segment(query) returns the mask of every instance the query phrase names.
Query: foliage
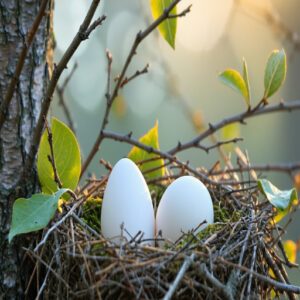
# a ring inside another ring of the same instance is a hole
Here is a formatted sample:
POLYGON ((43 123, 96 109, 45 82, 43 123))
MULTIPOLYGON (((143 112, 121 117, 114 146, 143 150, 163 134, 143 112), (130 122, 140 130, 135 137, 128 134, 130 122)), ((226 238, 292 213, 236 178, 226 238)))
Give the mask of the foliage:
POLYGON ((246 77, 247 82, 245 80, 241 74, 237 71, 233 69, 228 69, 224 71, 219 75, 219 79, 226 85, 233 89, 237 92, 242 95, 248 107, 250 106, 250 98, 249 85, 246 64, 244 64, 244 70, 246 77))
POLYGON ((276 91, 280 88, 284 81, 286 76, 286 55, 283 49, 281 50, 274 50, 269 57, 266 66, 264 80, 264 84, 265 88, 264 97, 266 99, 273 95, 276 91))
MULTIPOLYGON (((54 158, 58 176, 62 184, 62 187, 74 190, 77 186, 79 180, 81 169, 80 149, 74 133, 62 122, 55 118, 52 119, 51 129, 52 133, 54 158)), ((38 177, 42 188, 43 193, 51 194, 58 190, 57 184, 54 179, 54 172, 53 167, 49 160, 49 156, 51 155, 47 130, 45 130, 42 136, 39 148, 37 162, 38 177)))
MULTIPOLYGON (((274 50, 269 57, 267 63, 265 67, 264 84, 265 88, 264 95, 263 99, 266 100, 276 92, 277 92, 283 83, 285 79, 287 66, 286 65, 286 55, 283 49, 281 50, 274 50)), ((227 69, 219 74, 219 78, 224 84, 233 89, 243 96, 248 108, 250 108, 251 104, 251 99, 249 79, 248 72, 247 64, 244 58, 243 61, 243 76, 237 70, 231 69, 227 69)))
POLYGON ((258 181, 258 186, 261 191, 272 205, 276 208, 278 212, 275 218, 275 222, 279 222, 286 214, 288 214, 294 202, 296 202, 298 198, 296 189, 294 188, 290 190, 283 190, 285 191, 280 190, 269 181, 265 179, 262 179, 258 181))
POLYGON ((58 202, 60 198, 69 190, 67 189, 60 189, 55 193, 51 195, 41 194, 34 194, 30 199, 20 198, 15 201, 13 207, 12 222, 8 238, 10 242, 13 238, 15 236, 22 233, 26 233, 36 231, 46 227, 49 222, 53 217, 58 207, 58 202))
MULTIPOLYGON (((175 41, 177 25, 177 19, 175 18, 169 18, 164 21, 160 24, 158 28, 160 33, 173 49, 175 48, 175 41)), ((164 12, 164 11, 172 2, 172 0, 151 0, 151 9, 154 20, 161 16, 164 12)), ((175 5, 175 7, 171 10, 172 15, 176 15, 177 10, 175 5)))
MULTIPOLYGON (((149 153, 146 151, 135 146, 131 150, 128 155, 131 160, 138 164, 142 173, 144 173, 145 178, 149 180, 163 176, 165 174, 164 161, 163 159, 158 157, 155 153, 149 153)), ((138 141, 145 145, 153 148, 159 150, 158 126, 158 122, 156 122, 154 127, 150 129, 147 133, 140 138, 138 141)))
POLYGON ((66 199, 70 196, 66 193, 75 189, 78 183, 81 170, 80 155, 79 146, 75 136, 71 130, 63 123, 53 117, 52 121, 51 140, 46 129, 43 134, 38 153, 37 165, 39 180, 42 186, 43 193, 35 194, 30 199, 21 198, 17 199, 13 205, 12 222, 9 237, 10 242, 14 236, 22 233, 26 233, 39 230, 47 226, 57 210, 61 210, 61 204, 63 203, 60 198, 66 199), (57 184, 54 179, 54 169, 51 163, 51 157, 50 144, 53 150, 54 159, 58 175, 62 183, 62 188, 58 189, 57 184))

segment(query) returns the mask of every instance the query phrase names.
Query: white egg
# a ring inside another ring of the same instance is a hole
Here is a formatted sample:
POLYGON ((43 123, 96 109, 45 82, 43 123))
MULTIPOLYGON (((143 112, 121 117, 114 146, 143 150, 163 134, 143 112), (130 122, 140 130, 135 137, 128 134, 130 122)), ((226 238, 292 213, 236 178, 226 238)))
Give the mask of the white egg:
POLYGON ((142 174, 138 168, 130 159, 124 158, 117 162, 112 171, 109 177, 105 191, 102 205, 101 218, 101 223, 102 233, 105 238, 109 239, 118 244, 125 238, 129 241, 141 231, 143 235, 142 239, 154 239, 155 223, 154 210, 149 190, 142 174))
POLYGON ((162 197, 157 210, 156 223, 157 234, 161 232, 163 238, 174 242, 184 234, 197 228, 195 234, 205 228, 208 224, 212 224, 214 220, 214 214, 212 200, 210 195, 207 189, 201 181, 191 176, 184 176, 177 179, 167 188, 162 197), (203 221, 207 222, 198 227, 203 221))

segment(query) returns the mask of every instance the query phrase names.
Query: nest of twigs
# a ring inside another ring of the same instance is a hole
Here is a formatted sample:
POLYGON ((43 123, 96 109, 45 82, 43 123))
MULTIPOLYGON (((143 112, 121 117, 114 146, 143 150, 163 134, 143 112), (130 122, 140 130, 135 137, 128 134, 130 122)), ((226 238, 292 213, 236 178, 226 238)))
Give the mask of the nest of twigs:
MULTIPOLYGON (((97 180, 90 180, 81 190, 78 202, 66 205, 64 213, 58 216, 51 224, 52 231, 45 230, 36 251, 27 249, 27 253, 36 266, 28 283, 27 291, 33 288, 45 299, 191 299, 266 299, 284 295, 291 299, 295 299, 296 287, 290 284, 285 268, 294 266, 286 257, 281 241, 282 229, 272 221, 274 212, 269 202, 261 196, 254 181, 246 179, 240 174, 224 173, 212 178, 223 183, 221 185, 207 184, 213 198, 215 215, 215 223, 196 235, 192 233, 186 234, 175 244, 164 248, 141 245, 141 240, 138 236, 119 247, 101 237, 100 222, 101 201, 106 183, 107 177, 97 180)), ((171 182, 164 179, 155 190, 153 197, 158 202, 160 192, 171 182)))

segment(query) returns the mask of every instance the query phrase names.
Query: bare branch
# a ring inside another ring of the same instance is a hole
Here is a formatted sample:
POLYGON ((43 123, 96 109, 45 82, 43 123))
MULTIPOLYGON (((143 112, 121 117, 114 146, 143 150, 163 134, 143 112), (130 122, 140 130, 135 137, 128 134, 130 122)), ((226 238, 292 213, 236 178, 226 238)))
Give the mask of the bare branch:
POLYGON ((164 300, 171 300, 177 288, 185 274, 188 269, 194 260, 195 258, 195 253, 194 253, 187 257, 186 257, 176 277, 174 281, 170 286, 169 290, 168 291, 165 295, 163 299, 164 300))
POLYGON ((121 84, 120 88, 122 88, 132 80, 141 75, 148 73, 149 68, 149 64, 147 64, 142 70, 138 70, 131 76, 127 78, 128 77, 125 77, 121 84))
POLYGON ((278 112, 285 112, 283 111, 289 112, 300 109, 300 99, 295 101, 285 102, 281 102, 277 104, 265 106, 255 107, 239 114, 226 118, 215 124, 209 124, 209 128, 199 135, 190 141, 185 143, 180 143, 175 147, 168 151, 169 154, 174 154, 190 148, 196 147, 203 140, 227 125, 234 123, 238 123, 245 124, 245 120, 254 117, 271 113, 278 112))
POLYGON ((217 171, 212 172, 211 175, 217 175, 238 172, 248 172, 252 170, 256 171, 269 172, 282 172, 286 173, 291 174, 296 171, 300 170, 300 162, 293 162, 289 163, 267 164, 255 165, 251 165, 243 167, 244 166, 240 166, 236 168, 229 169, 217 171))
POLYGON ((108 123, 108 120, 112 104, 118 95, 120 87, 121 88, 129 66, 133 58, 137 52, 137 50, 142 41, 153 31, 165 20, 170 16, 172 9, 182 0, 174 0, 164 11, 162 15, 158 18, 148 27, 143 31, 141 31, 137 34, 133 44, 120 74, 117 79, 115 86, 111 95, 107 103, 106 108, 103 119, 98 136, 82 167, 81 178, 83 174, 84 174, 95 155, 99 149, 100 145, 103 140, 103 136, 102 133, 105 129, 108 123))
POLYGON ((57 85, 56 90, 59 100, 59 105, 61 105, 68 122, 68 124, 72 131, 75 133, 75 128, 74 123, 72 118, 71 113, 65 101, 64 95, 66 87, 74 74, 79 64, 75 63, 71 71, 64 81, 62 85, 61 86, 57 85))
POLYGON ((45 125, 48 135, 48 141, 50 149, 50 154, 48 157, 49 161, 51 164, 53 170, 54 176, 54 180, 59 188, 62 188, 62 184, 58 174, 56 166, 54 153, 53 146, 53 137, 51 129, 48 124, 46 117, 44 117, 45 119, 45 125))

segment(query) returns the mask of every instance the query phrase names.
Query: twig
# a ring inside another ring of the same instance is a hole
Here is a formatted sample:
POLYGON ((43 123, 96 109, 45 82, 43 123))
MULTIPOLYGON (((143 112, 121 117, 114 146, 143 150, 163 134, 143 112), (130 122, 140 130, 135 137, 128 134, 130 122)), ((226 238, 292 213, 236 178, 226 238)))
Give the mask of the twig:
POLYGON ((49 268, 47 268, 47 272, 43 279, 43 282, 41 286, 38 291, 38 293, 35 299, 36 300, 40 299, 40 298, 42 294, 44 289, 45 289, 49 274, 50 274, 52 268, 52 264, 54 260, 55 256, 54 254, 49 264, 49 268))
POLYGON ((43 238, 36 247, 35 246, 34 252, 37 252, 40 247, 44 244, 45 244, 51 233, 55 230, 62 224, 64 223, 66 219, 70 217, 76 209, 76 208, 80 206, 82 202, 84 202, 85 199, 84 198, 81 200, 76 202, 68 212, 58 221, 51 227, 48 229, 44 237, 43 238))
POLYGON ((65 89, 67 85, 72 77, 78 66, 78 65, 79 64, 75 63, 71 71, 61 86, 57 85, 56 89, 59 100, 59 105, 61 105, 68 122, 69 125, 72 131, 75 133, 75 128, 73 120, 71 116, 71 113, 65 101, 64 95, 65 89))
POLYGON ((168 17, 168 19, 183 17, 187 15, 189 13, 190 13, 192 5, 189 5, 188 7, 181 12, 177 14, 170 14, 168 17))
POLYGON ((111 76, 112 62, 113 60, 111 52, 108 50, 106 50, 107 64, 107 85, 106 92, 105 97, 106 95, 107 104, 110 100, 111 80, 111 76))
POLYGON ((269 277, 263 275, 255 271, 252 271, 246 267, 236 264, 219 257, 217 260, 228 265, 241 270, 249 274, 251 274, 260 280, 264 282, 269 284, 275 288, 280 291, 287 292, 291 292, 296 294, 300 294, 300 286, 293 285, 280 282, 273 279, 269 277))
POLYGON ((53 146, 53 137, 51 129, 48 124, 46 117, 44 117, 45 122, 45 126, 48 134, 48 142, 50 150, 50 154, 48 157, 48 159, 52 167, 54 175, 54 180, 57 184, 59 188, 62 188, 62 183, 59 177, 56 166, 54 153, 53 146))
POLYGON ((174 154, 182 151, 187 149, 196 147, 203 140, 212 134, 216 132, 227 125, 234 123, 238 123, 245 124, 245 120, 254 117, 271 113, 284 111, 289 112, 300 109, 300 99, 295 101, 285 102, 281 102, 277 104, 259 107, 257 106, 253 108, 241 113, 224 119, 217 123, 213 124, 209 124, 209 128, 205 131, 190 141, 183 143, 178 143, 178 145, 167 152, 170 154, 174 154))
POLYGON ((101 237, 99 233, 97 232, 86 223, 74 213, 72 213, 71 217, 75 219, 78 223, 89 231, 95 236, 100 239, 101 237))
POLYGON ((149 68, 149 64, 147 64, 142 70, 138 70, 131 76, 127 78, 128 77, 125 77, 120 86, 120 88, 122 88, 131 81, 135 79, 137 77, 144 74, 148 73, 149 68))
POLYGON ((28 155, 26 159, 23 176, 24 180, 28 174, 30 174, 42 133, 44 125, 44 116, 46 116, 51 102, 52 96, 55 90, 58 81, 62 73, 66 67, 71 58, 83 40, 88 39, 90 33, 106 19, 106 15, 99 18, 90 25, 95 12, 101 0, 93 0, 88 11, 86 16, 78 32, 72 41, 62 58, 58 64, 54 69, 52 77, 48 85, 43 101, 39 118, 35 129, 33 135, 31 142, 31 146, 28 155))
POLYGON ((170 4, 164 11, 162 15, 159 17, 152 23, 143 31, 141 31, 137 34, 133 44, 129 53, 126 60, 120 75, 119 75, 112 93, 107 103, 104 115, 98 136, 84 163, 82 167, 81 177, 85 172, 95 155, 98 151, 101 143, 103 140, 103 132, 108 124, 108 120, 112 104, 118 95, 120 89, 125 77, 129 66, 134 56, 137 52, 137 50, 142 41, 153 31, 165 20, 170 16, 172 9, 182 0, 173 0, 170 4))
POLYGON ((31 254, 36 259, 48 269, 52 272, 57 279, 64 283, 65 287, 68 288, 69 291, 72 295, 72 290, 66 281, 50 266, 43 260, 40 256, 30 249, 23 247, 23 249, 31 254))
POLYGON ((234 299, 227 286, 223 284, 209 272, 205 264, 203 263, 201 263, 199 267, 199 270, 202 276, 203 276, 212 284, 214 288, 218 289, 226 298, 227 299, 232 300, 234 299))
POLYGON ((22 49, 17 61, 17 64, 15 72, 9 84, 6 94, 0 107, 0 131, 5 121, 6 115, 11 101, 17 84, 24 65, 27 54, 30 48, 43 17, 45 16, 45 11, 49 0, 43 0, 41 4, 37 15, 28 33, 26 41, 25 41, 22 49))
POLYGON ((293 162, 291 163, 279 163, 275 164, 267 163, 269 164, 254 165, 252 164, 248 166, 241 166, 237 168, 228 169, 224 170, 216 171, 212 172, 211 175, 219 175, 227 173, 244 172, 248 172, 252 170, 258 171, 273 172, 282 172, 290 174, 296 171, 300 170, 300 162, 293 162))
POLYGON ((169 290, 168 291, 165 295, 163 299, 164 300, 171 300, 173 295, 175 292, 183 277, 195 258, 195 253, 192 253, 190 256, 186 257, 176 277, 174 281, 170 286, 169 290))

